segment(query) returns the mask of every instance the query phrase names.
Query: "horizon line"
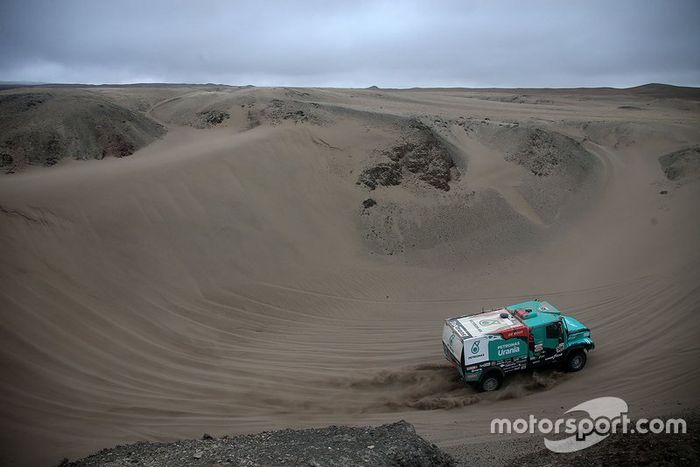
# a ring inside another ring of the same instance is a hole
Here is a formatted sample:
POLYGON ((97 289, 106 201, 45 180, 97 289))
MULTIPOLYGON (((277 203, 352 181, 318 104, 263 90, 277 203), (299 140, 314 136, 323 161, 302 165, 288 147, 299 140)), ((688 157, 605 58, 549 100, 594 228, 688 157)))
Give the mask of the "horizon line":
POLYGON ((146 82, 112 83, 50 82, 24 81, 10 80, 4 81, 0 79, 0 87, 6 86, 21 87, 62 87, 115 87, 138 86, 213 86, 243 88, 291 88, 348 89, 369 90, 373 89, 382 90, 421 90, 444 89, 485 90, 581 90, 590 89, 629 90, 654 86, 661 86, 677 88, 700 89, 700 85, 695 86, 653 82, 649 82, 637 85, 621 87, 608 85, 583 86, 544 86, 540 87, 524 86, 441 86, 437 85, 425 86, 387 87, 372 85, 363 87, 341 86, 320 86, 306 85, 302 86, 290 85, 269 85, 233 84, 206 82, 146 82))

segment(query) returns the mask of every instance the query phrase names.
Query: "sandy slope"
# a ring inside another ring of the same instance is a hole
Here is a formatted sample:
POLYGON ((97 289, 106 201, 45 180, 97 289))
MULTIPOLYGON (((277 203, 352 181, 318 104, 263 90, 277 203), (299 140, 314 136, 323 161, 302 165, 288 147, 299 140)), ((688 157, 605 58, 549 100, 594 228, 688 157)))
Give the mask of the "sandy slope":
POLYGON ((0 464, 49 463, 123 442, 254 431, 271 428, 385 422, 403 418, 415 424, 419 433, 442 446, 485 441, 492 416, 556 415, 584 400, 608 394, 626 399, 635 414, 669 412, 696 405, 700 379, 697 342, 700 265, 697 178, 666 179, 657 158, 700 143, 698 101, 633 92, 545 91, 257 89, 171 90, 146 99, 144 89, 100 89, 119 102, 139 102, 140 111, 168 127, 166 136, 127 158, 65 162, 0 178, 0 363, 2 367, 0 464), (576 375, 545 374, 516 376, 503 391, 482 396, 461 384, 443 360, 440 339, 442 318, 535 296, 546 298, 590 325, 598 344, 585 371, 576 375), (355 183, 363 169, 387 162, 394 147, 412 141, 415 121, 425 123, 454 163, 446 192, 420 180, 425 173, 402 168, 402 184, 369 190, 355 183), (212 129, 196 129, 199 114, 223 110, 231 116, 212 129), (361 202, 370 197, 378 204, 365 210, 361 202))

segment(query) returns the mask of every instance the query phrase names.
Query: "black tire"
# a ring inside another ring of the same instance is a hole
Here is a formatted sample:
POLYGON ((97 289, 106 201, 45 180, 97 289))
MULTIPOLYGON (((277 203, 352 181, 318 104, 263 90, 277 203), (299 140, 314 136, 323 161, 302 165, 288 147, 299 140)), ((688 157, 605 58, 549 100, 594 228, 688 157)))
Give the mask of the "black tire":
POLYGON ((581 349, 577 349, 571 351, 567 356, 565 364, 565 370, 568 372, 576 372, 582 370, 585 366, 587 360, 587 356, 585 351, 581 349))
POLYGON ((489 392, 497 390, 501 387, 503 380, 503 376, 497 371, 491 371, 484 374, 480 380, 478 384, 478 390, 481 392, 489 392))

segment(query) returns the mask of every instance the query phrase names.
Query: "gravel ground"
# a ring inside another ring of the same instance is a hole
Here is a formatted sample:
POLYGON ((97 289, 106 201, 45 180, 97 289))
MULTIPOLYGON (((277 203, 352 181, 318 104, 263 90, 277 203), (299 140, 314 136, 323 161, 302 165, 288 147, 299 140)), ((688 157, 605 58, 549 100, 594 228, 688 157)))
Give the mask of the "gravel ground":
POLYGON ((206 434, 199 440, 184 440, 171 443, 139 443, 107 449, 73 463, 65 461, 62 465, 115 467, 128 466, 247 466, 270 465, 343 466, 358 465, 381 466, 389 465, 412 466, 454 466, 454 460, 438 448, 417 435, 412 425, 403 421, 375 427, 343 427, 333 426, 325 428, 301 430, 284 430, 232 437, 214 438, 206 434))
POLYGON ((507 440, 499 439, 487 442, 470 443, 444 448, 444 451, 453 457, 457 466, 462 467, 475 467, 498 466, 509 465, 516 459, 532 453, 539 452, 543 446, 542 438, 529 436, 524 438, 508 438, 507 440))

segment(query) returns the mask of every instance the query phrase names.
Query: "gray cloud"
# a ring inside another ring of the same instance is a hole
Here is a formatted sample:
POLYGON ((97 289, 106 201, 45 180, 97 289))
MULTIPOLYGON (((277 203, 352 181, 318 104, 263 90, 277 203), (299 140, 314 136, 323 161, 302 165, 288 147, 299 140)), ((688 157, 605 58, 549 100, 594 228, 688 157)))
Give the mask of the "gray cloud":
POLYGON ((213 82, 235 84, 362 87, 371 85, 403 87, 414 86, 629 86, 651 82, 700 86, 700 61, 699 46, 700 1, 631 1, 459 1, 411 2, 401 1, 305 2, 165 1, 4 1, 0 3, 0 80, 105 83, 146 82, 213 82))

